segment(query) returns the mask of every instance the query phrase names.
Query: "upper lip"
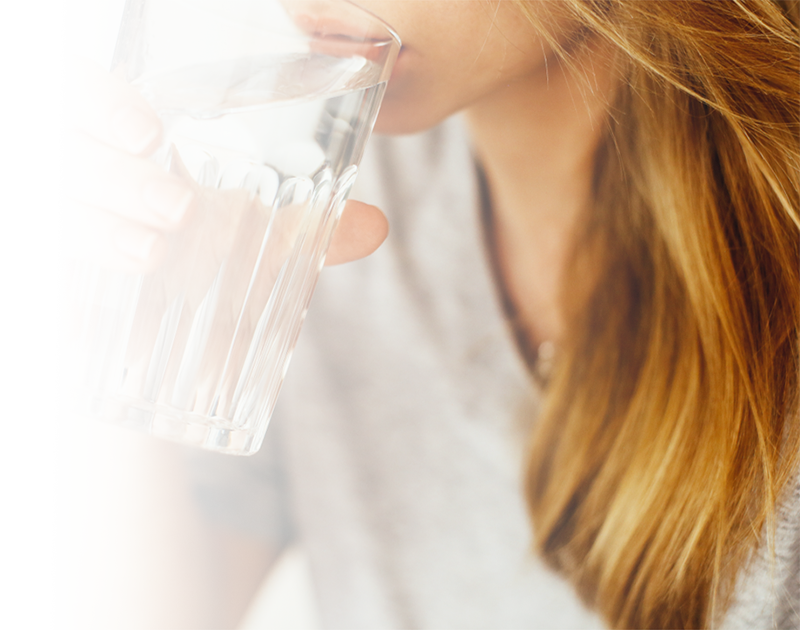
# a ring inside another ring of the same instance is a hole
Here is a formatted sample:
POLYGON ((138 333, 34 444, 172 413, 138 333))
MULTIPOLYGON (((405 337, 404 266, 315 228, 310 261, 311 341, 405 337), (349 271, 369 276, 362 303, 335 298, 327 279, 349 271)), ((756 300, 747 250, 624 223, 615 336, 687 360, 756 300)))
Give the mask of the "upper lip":
POLYGON ((337 39, 366 44, 373 44, 388 41, 394 38, 400 39, 388 28, 384 30, 376 28, 369 30, 356 29, 353 25, 339 19, 326 16, 320 16, 309 14, 299 14, 294 17, 295 24, 306 33, 315 37, 337 39))

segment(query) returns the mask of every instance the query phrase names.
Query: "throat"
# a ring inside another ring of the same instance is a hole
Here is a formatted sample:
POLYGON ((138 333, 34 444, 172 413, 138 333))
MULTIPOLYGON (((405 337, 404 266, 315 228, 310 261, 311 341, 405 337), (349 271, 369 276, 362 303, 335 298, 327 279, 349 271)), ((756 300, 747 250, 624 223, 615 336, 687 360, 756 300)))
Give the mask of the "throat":
POLYGON ((560 63, 546 78, 536 77, 519 81, 466 109, 466 120, 472 140, 474 156, 480 166, 486 243, 491 259, 496 283, 523 356, 533 368, 540 359, 540 348, 559 347, 567 333, 562 299, 566 272, 592 204, 592 186, 596 154, 608 122, 608 103, 612 101, 615 82, 610 67, 595 57, 592 89, 588 89, 585 78, 569 72, 560 63), (582 94, 583 98, 576 103, 575 94, 582 94))
POLYGON ((535 256, 530 255, 530 248, 519 248, 517 244, 509 245, 508 226, 498 226, 493 209, 485 174, 478 166, 478 180, 480 184, 482 221, 484 229, 484 238, 493 277, 504 312, 514 334, 518 349, 533 375, 545 381, 553 360, 556 346, 562 334, 560 310, 558 306, 558 273, 553 267, 554 256, 542 256, 542 260, 535 260, 535 256))

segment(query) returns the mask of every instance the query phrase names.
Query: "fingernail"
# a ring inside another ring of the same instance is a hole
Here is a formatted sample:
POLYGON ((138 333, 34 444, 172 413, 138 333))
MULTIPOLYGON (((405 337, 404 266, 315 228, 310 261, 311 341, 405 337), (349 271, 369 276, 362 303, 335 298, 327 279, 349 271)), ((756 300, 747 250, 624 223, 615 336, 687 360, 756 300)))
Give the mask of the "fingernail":
POLYGON ((184 216, 194 196, 190 188, 181 183, 168 180, 157 180, 149 183, 144 190, 144 201, 154 211, 171 223, 178 223, 184 216))
POLYGON ((155 234, 144 235, 122 230, 114 236, 114 245, 119 252, 138 262, 146 262, 150 257, 155 247, 158 236, 155 234))
POLYGON ((111 120, 113 131, 126 149, 134 153, 138 153, 144 150, 154 142, 160 133, 159 121, 153 115, 131 105, 118 111, 111 120))

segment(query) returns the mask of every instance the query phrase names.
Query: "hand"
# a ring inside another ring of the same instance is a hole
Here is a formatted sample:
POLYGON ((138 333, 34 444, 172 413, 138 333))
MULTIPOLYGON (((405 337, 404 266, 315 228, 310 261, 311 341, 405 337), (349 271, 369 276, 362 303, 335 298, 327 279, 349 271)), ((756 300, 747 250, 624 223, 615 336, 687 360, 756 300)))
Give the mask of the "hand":
MULTIPOLYGON (((176 175, 168 173, 148 159, 160 145, 163 132, 161 122, 144 98, 130 85, 96 67, 85 64, 72 64, 75 70, 69 81, 65 102, 64 178, 67 186, 67 212, 63 218, 68 253, 75 254, 131 271, 139 272, 155 269, 164 257, 169 236, 184 227, 198 207, 197 190, 176 175)), ((363 258, 373 252, 384 240, 388 231, 387 219, 377 207, 354 201, 348 201, 328 253, 326 264, 338 264, 363 258)))

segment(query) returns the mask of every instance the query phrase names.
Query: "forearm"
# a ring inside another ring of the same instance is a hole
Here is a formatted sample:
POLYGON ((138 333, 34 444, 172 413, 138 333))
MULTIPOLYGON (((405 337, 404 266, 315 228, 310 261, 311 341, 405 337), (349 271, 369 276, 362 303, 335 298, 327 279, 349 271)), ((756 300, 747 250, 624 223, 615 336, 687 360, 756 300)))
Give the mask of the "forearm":
POLYGON ((79 424, 64 494, 61 540, 64 589, 77 629, 85 630, 114 628, 120 630, 217 628, 220 614, 215 562, 207 527, 192 497, 179 448, 174 444, 83 419, 79 424))

